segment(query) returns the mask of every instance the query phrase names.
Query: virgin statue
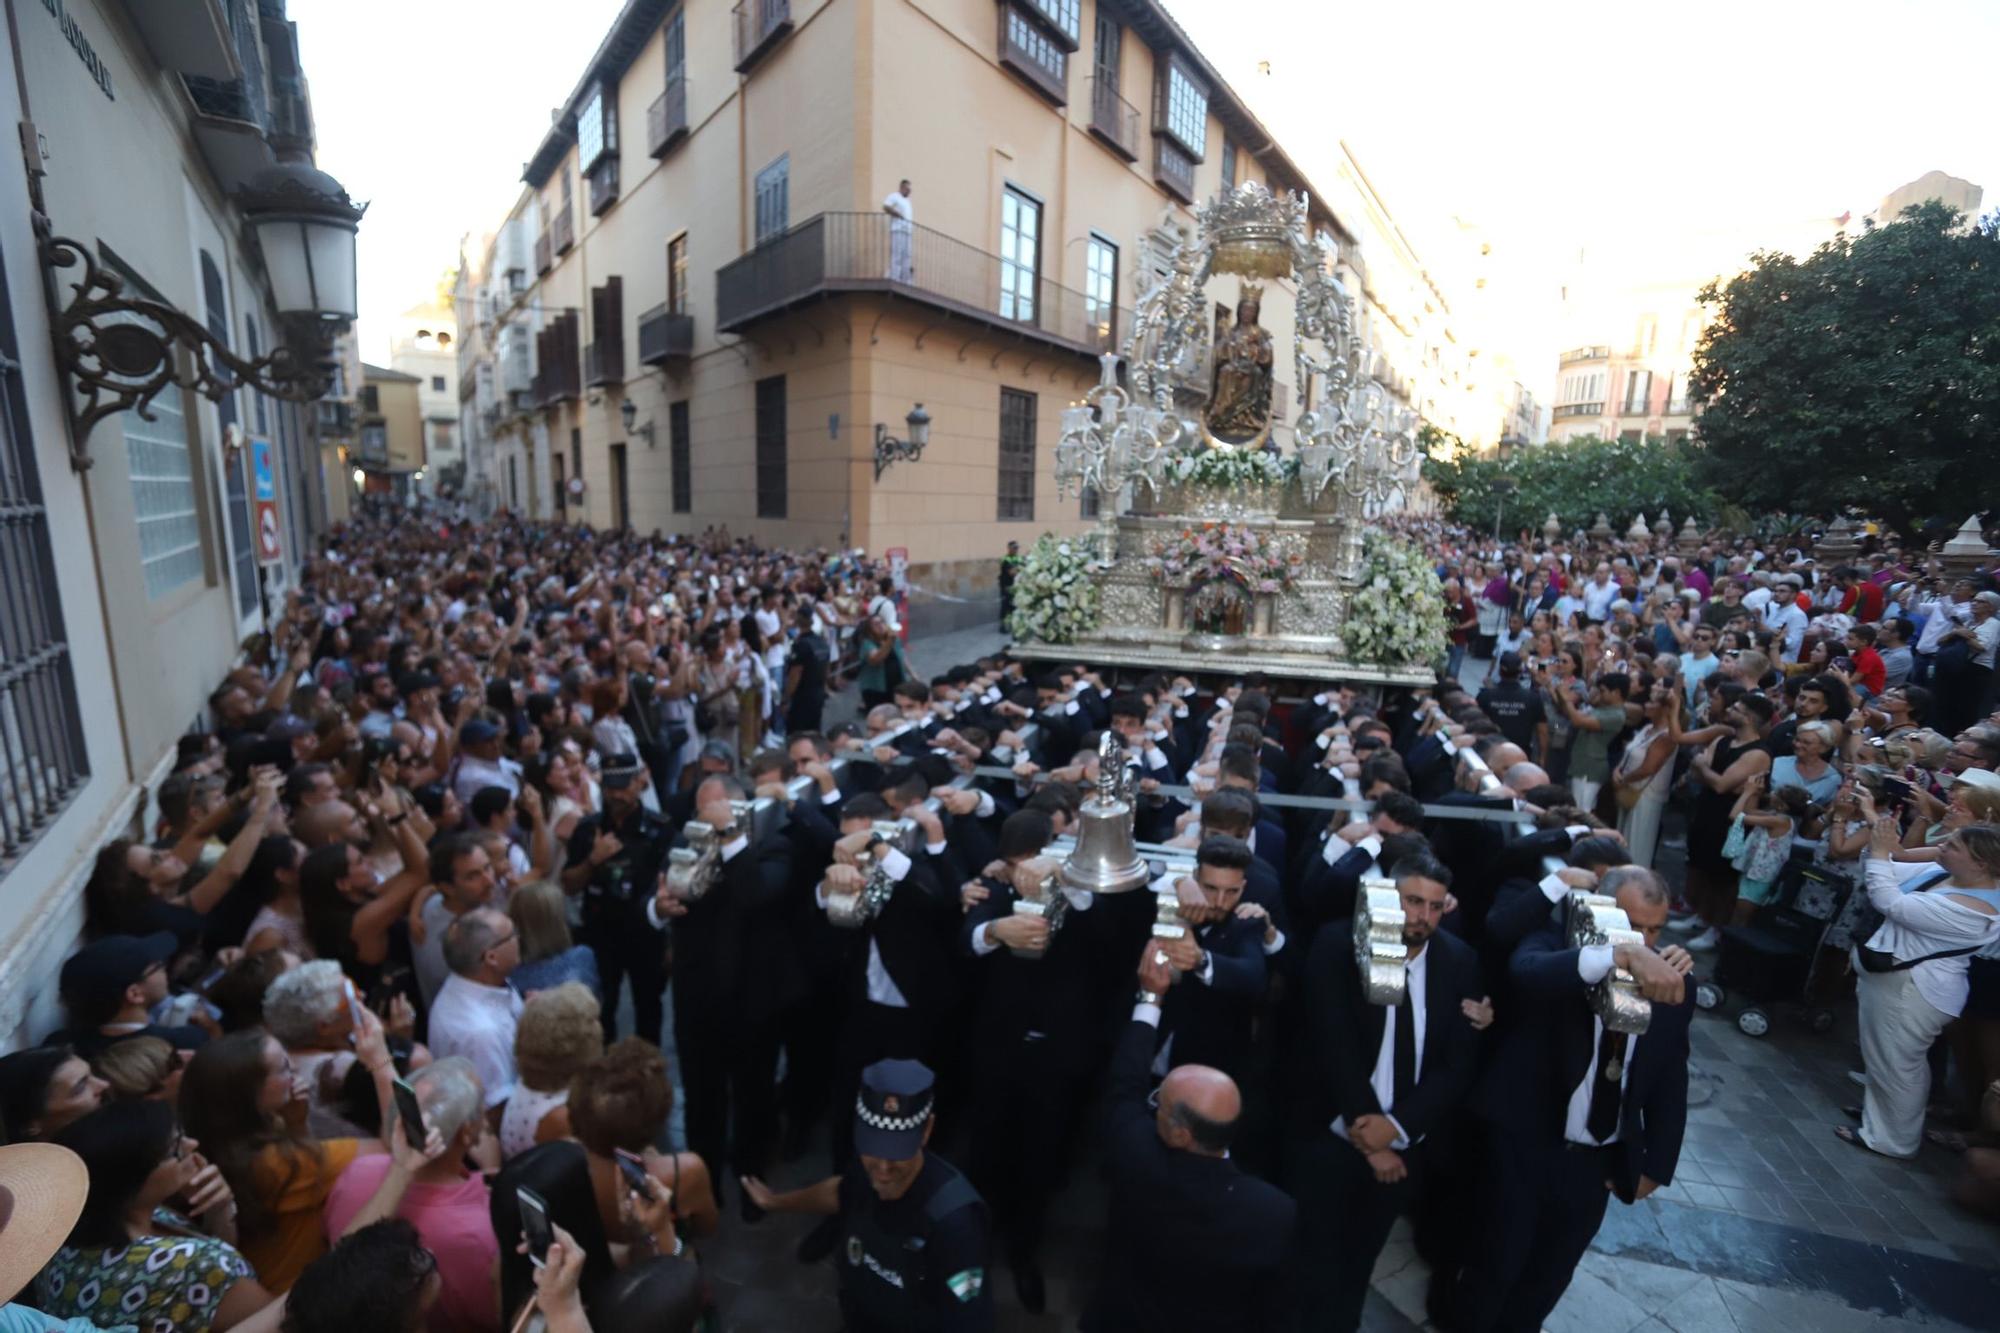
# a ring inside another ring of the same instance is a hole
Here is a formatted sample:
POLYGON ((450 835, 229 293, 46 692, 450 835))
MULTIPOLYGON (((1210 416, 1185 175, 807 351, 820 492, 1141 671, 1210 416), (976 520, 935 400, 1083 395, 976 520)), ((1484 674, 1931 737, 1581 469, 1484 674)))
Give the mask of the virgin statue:
POLYGON ((1248 446, 1259 444, 1269 430, 1272 405, 1273 344, 1270 334, 1259 325, 1261 288, 1245 284, 1239 299, 1234 325, 1219 335, 1215 344, 1213 386, 1204 421, 1213 440, 1227 445, 1248 446))

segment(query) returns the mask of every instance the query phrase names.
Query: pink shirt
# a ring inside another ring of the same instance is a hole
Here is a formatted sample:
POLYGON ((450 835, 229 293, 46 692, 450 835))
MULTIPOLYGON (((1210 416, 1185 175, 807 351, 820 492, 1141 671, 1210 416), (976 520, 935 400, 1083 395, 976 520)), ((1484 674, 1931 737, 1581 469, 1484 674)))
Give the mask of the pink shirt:
MULTIPOLYGON (((430 1333, 489 1333, 500 1324, 493 1275, 499 1248, 489 1215, 489 1187, 477 1173, 452 1183, 411 1182, 396 1213, 416 1226, 424 1246, 435 1256, 442 1285, 441 1296, 426 1320, 430 1333)), ((338 1178, 325 1204, 323 1218, 329 1241, 337 1239, 382 1184, 391 1164, 389 1156, 377 1154, 357 1158, 338 1178)))

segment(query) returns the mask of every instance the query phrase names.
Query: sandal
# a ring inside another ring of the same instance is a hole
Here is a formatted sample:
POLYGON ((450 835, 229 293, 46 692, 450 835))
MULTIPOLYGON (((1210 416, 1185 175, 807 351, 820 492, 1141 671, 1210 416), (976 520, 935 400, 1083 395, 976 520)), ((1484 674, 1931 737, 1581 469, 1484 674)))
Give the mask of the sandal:
POLYGON ((1881 1153, 1866 1144, 1856 1127, 1843 1125, 1834 1127, 1833 1132, 1836 1138, 1844 1142, 1876 1155, 1883 1156, 1892 1160, 1906 1160, 1886 1153, 1881 1153))
POLYGON ((1857 1105, 1850 1105, 1841 1107, 1843 1114, 1858 1123, 1863 1119, 1863 1112, 1861 1107, 1857 1105))

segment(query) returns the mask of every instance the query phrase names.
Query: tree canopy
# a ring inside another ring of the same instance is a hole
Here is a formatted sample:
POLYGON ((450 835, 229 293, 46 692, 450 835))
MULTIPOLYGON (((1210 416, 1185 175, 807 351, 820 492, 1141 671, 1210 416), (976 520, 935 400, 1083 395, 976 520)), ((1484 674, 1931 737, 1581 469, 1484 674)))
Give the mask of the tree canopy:
POLYGON ((1622 533, 1637 512, 1644 511, 1650 525, 1665 508, 1677 527, 1691 514, 1703 528, 1716 524, 1720 502, 1696 477, 1692 451, 1685 445, 1656 438, 1629 441, 1582 437, 1568 441, 1516 448, 1504 459, 1463 454, 1447 460, 1426 458, 1423 475, 1457 521, 1489 531, 1503 518, 1506 530, 1538 529, 1553 512, 1566 530, 1590 526, 1602 511, 1622 533), (1494 484, 1505 477, 1515 489, 1504 497, 1494 484))
POLYGON ((1746 508, 1836 513, 1850 506, 1878 513, 1907 533, 1933 515, 1956 521, 1993 503, 1993 461, 2000 452, 2000 216, 1967 229, 1957 211, 1931 200, 1905 211, 1901 220, 1829 241, 1804 260, 1780 253, 1759 253, 1747 272, 1700 294, 1715 313, 1697 348, 1689 395, 1700 409, 1700 479, 1746 508))

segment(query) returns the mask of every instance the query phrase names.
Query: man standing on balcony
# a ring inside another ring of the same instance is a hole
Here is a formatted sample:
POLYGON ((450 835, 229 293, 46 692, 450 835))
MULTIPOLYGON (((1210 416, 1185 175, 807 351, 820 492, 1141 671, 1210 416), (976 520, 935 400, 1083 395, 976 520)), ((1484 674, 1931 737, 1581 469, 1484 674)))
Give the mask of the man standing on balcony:
POLYGON ((888 277, 891 281, 908 283, 913 281, 912 243, 913 239, 913 208, 910 197, 912 189, 911 180, 902 179, 897 190, 889 194, 883 202, 883 211, 889 215, 890 255, 888 277))

